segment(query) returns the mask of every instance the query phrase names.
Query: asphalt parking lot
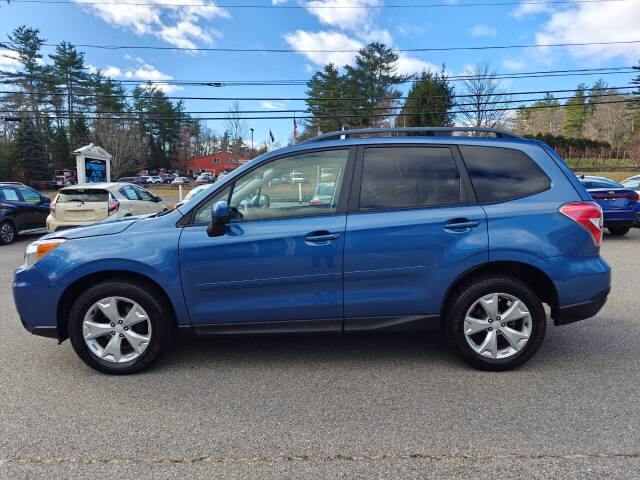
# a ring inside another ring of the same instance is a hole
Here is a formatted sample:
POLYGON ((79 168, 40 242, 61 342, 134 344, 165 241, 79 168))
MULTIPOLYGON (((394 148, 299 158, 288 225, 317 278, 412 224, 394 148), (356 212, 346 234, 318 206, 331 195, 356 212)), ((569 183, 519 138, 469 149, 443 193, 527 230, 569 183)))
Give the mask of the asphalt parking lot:
POLYGON ((512 373, 488 373, 472 370, 444 348, 436 331, 426 335, 252 337, 189 339, 179 341, 166 360, 147 372, 129 377, 109 377, 90 370, 75 355, 68 341, 59 346, 54 340, 32 336, 22 328, 11 298, 12 270, 21 263, 28 238, 0 250, 0 478, 63 478, 86 476, 94 478, 429 478, 638 478, 640 474, 640 284, 640 229, 622 238, 605 235, 601 254, 613 268, 613 289, 606 306, 596 318, 548 330, 546 339, 535 359, 512 373))

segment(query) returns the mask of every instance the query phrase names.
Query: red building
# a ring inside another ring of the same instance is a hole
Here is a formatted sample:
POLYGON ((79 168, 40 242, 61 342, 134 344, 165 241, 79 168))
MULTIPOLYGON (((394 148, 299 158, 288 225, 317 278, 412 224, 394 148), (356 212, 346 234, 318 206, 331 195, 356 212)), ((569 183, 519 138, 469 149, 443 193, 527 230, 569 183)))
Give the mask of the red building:
POLYGON ((229 172, 249 161, 251 159, 225 151, 219 151, 212 154, 198 157, 194 157, 187 160, 187 170, 191 173, 197 170, 200 170, 216 174, 217 175, 225 171, 229 172))

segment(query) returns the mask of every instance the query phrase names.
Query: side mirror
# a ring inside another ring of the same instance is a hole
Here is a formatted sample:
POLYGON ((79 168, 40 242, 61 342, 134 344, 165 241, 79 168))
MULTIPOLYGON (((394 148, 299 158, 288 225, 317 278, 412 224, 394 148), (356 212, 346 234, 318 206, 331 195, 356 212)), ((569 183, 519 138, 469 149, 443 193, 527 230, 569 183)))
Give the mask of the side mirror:
POLYGON ((156 203, 160 203, 162 200, 162 198, 158 196, 155 196, 152 201, 156 203))
POLYGON ((211 221, 207 228, 207 234, 211 237, 215 237, 224 235, 226 231, 226 226, 230 219, 228 205, 226 201, 219 201, 211 206, 211 221))

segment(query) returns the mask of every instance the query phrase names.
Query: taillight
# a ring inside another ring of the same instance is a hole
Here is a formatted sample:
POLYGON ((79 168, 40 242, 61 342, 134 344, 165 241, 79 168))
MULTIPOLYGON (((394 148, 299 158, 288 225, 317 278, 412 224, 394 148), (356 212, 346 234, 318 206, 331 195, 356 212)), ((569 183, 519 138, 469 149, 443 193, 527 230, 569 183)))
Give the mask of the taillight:
POLYGON ((636 193, 634 193, 627 195, 627 197, 630 200, 638 202, 637 201, 639 200, 640 196, 636 193))
POLYGON ((114 198, 112 194, 109 194, 108 211, 108 215, 110 215, 118 211, 119 206, 119 202, 114 198))
POLYGON ((576 222, 591 233, 596 246, 600 245, 602 239, 603 217, 602 210, 598 204, 590 202, 578 202, 574 203, 568 203, 559 208, 559 212, 563 214, 576 222))
POLYGON ((56 196, 52 202, 51 201, 49 205, 49 209, 50 211, 52 216, 55 217, 56 206, 56 202, 58 198, 58 196, 56 196))

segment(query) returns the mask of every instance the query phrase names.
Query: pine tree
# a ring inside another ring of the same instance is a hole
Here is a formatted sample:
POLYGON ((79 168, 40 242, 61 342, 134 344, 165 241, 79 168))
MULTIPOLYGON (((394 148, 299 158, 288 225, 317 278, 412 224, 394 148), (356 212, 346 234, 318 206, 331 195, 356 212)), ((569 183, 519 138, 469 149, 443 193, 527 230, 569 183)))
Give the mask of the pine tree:
POLYGON ((423 71, 409 92, 406 100, 401 111, 401 115, 396 118, 396 126, 403 127, 426 127, 449 126, 453 124, 453 115, 451 111, 454 106, 454 90, 444 74, 434 74, 423 71))
POLYGON ((383 125, 386 119, 385 115, 391 116, 396 99, 401 95, 396 86, 406 81, 410 76, 396 74, 399 55, 383 43, 373 42, 360 49, 356 57, 354 66, 345 66, 344 80, 346 84, 346 93, 348 97, 362 99, 349 102, 351 113, 359 117, 346 118, 347 122, 357 128, 383 125))
POLYGON ((66 130, 64 126, 59 126, 56 130, 51 146, 51 158, 54 169, 70 168, 73 164, 73 160, 71 154, 71 150, 67 136, 66 130))
POLYGON ((47 163, 47 158, 42 143, 31 119, 26 118, 21 121, 16 133, 17 167, 23 170, 26 183, 31 184, 38 181, 49 179, 49 169, 47 163))
POLYGON ((73 45, 63 40, 56 48, 56 53, 48 56, 53 60, 52 71, 56 84, 61 88, 65 95, 66 101, 66 108, 69 121, 69 129, 70 143, 72 146, 76 145, 75 137, 74 121, 76 114, 76 109, 79 104, 83 104, 83 96, 86 92, 88 85, 88 77, 84 63, 84 53, 78 52, 73 45))
POLYGON ((579 84, 574 95, 566 101, 565 106, 566 116, 563 128, 563 135, 570 137, 582 137, 584 124, 585 122, 587 112, 585 91, 586 87, 584 84, 579 84))
POLYGON ((339 99, 345 96, 345 86, 343 78, 334 64, 328 64, 320 71, 316 72, 313 76, 307 83, 307 97, 306 102, 309 110, 313 116, 306 129, 312 131, 315 135, 316 131, 326 132, 340 130, 343 125, 343 119, 338 116, 346 112, 346 105, 347 101, 339 99))

